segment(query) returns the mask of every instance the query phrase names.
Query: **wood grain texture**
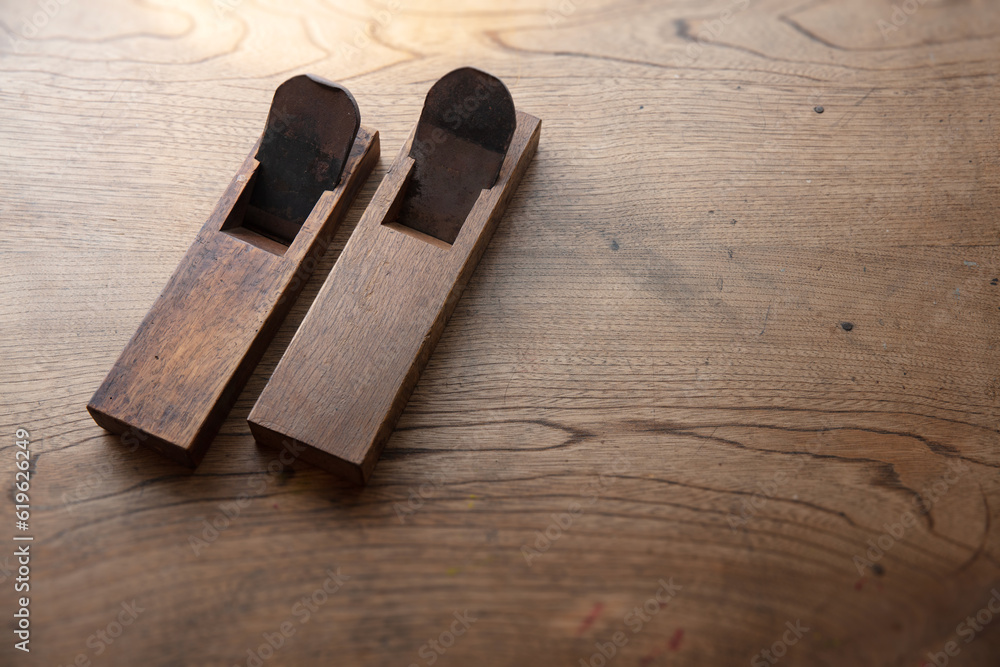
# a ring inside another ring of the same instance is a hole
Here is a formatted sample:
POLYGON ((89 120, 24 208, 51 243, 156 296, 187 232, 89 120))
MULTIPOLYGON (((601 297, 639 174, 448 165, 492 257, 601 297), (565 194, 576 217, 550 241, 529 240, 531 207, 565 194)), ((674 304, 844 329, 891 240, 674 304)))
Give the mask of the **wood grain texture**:
MULTIPOLYGON (((82 654, 96 665, 239 665, 289 618, 295 631, 264 665, 428 665, 427 651, 466 609, 478 617, 434 665, 579 665, 621 630, 628 639, 609 665, 748 665, 799 620, 809 630, 776 664, 915 667, 954 640, 961 652, 949 665, 993 667, 1000 647, 997 619, 966 643, 956 628, 987 605, 1000 563, 1000 284, 1000 118, 1000 8, 994 2, 926 2, 884 38, 877 23, 894 13, 890 0, 703 2, 534 1, 386 3, 69 2, 30 39, 20 35, 39 5, 21 0, 0 7, 1 35, 0 234, 0 392, 5 436, 24 426, 33 440, 33 651, 28 661, 0 641, 0 663, 66 665, 82 654), (276 84, 295 73, 309 71, 347 85, 391 156, 404 143, 432 81, 464 64, 502 77, 520 107, 546 120, 544 140, 363 492, 335 486, 327 473, 255 448, 245 418, 389 165, 381 162, 195 474, 122 444, 93 424, 83 407, 143 317, 254 142, 276 84), (863 576, 852 561, 913 508, 912 494, 943 480, 956 460, 969 467, 863 576), (134 599, 145 610, 99 656, 86 642, 134 599), (636 633, 624 618, 671 578, 683 588, 636 633), (339 568, 349 579, 302 623, 292 609, 339 568), (529 565, 522 552, 547 531, 557 539, 529 565), (698 37, 730 8, 737 9, 710 40, 698 37)), ((9 575, 3 575, 0 612, 14 609, 9 575)), ((12 479, 12 440, 6 440, 0 475, 12 479)))
POLYGON ((260 359, 379 158, 378 134, 359 129, 347 156, 342 177, 334 189, 322 192, 308 215, 286 245, 260 235, 243 223, 255 189, 261 163, 255 158, 260 141, 249 154, 177 268, 87 406, 95 421, 106 430, 151 447, 187 467, 197 467, 260 359))
POLYGON ((451 244, 409 228, 398 214, 417 165, 409 152, 417 131, 400 151, 247 419, 257 443, 281 450, 290 440, 303 449, 298 455, 357 485, 367 483, 382 451, 467 284, 473 274, 536 151, 542 122, 527 113, 517 113, 514 134, 493 187, 482 190, 451 244))

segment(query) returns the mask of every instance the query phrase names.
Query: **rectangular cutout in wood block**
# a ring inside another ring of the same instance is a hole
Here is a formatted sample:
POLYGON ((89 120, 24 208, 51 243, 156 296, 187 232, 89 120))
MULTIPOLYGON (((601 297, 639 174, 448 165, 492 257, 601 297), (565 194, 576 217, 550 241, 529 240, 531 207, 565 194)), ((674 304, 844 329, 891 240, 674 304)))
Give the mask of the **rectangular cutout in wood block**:
POLYGON ((536 150, 542 121, 526 113, 516 112, 516 127, 494 185, 480 192, 452 243, 408 226, 405 219, 398 219, 407 185, 413 177, 415 161, 411 154, 413 134, 394 162, 250 414, 250 429, 259 444, 277 448, 292 440, 304 446, 301 457, 357 484, 366 482, 444 328, 536 150))
POLYGON ((291 103, 277 114, 278 92, 264 132, 142 322, 87 407, 97 424, 114 433, 132 432, 136 438, 182 464, 196 467, 253 370, 379 158, 379 135, 359 127, 355 117, 353 127, 317 130, 309 123, 335 112, 340 120, 358 107, 342 88, 304 76, 286 82, 300 87, 291 103), (307 151, 335 144, 344 152, 324 163, 338 170, 324 173, 336 186, 324 191, 322 180, 312 180, 314 206, 302 202, 297 213, 288 203, 296 194, 283 192, 282 166, 294 174, 307 172, 294 165, 294 160, 316 164, 307 151), (317 97, 324 103, 331 87, 340 95, 331 109, 316 110, 317 97), (269 163, 266 175, 259 160, 269 151, 292 165, 269 163), (300 140, 289 153, 280 142, 299 138, 294 132, 302 132, 311 143, 303 149, 300 140), (261 191, 259 183, 268 177, 279 182, 277 190, 261 191), (272 129, 279 138, 268 144, 272 129))

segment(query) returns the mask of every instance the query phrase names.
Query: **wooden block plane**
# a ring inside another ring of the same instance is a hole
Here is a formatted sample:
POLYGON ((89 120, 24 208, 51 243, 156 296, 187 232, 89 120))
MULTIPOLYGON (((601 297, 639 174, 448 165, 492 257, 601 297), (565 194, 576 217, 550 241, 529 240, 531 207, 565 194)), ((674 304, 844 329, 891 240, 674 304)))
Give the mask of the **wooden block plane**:
POLYGON ((515 110, 509 91, 497 78, 467 67, 446 75, 429 91, 419 122, 387 174, 249 416, 250 429, 259 444, 277 448, 294 441, 301 446, 303 458, 357 484, 366 483, 426 363, 538 146, 541 120, 515 110))
POLYGON ((376 163, 380 154, 378 134, 361 128, 357 103, 344 87, 303 74, 284 82, 275 92, 264 131, 167 284, 87 407, 97 424, 114 433, 128 433, 190 468, 197 466, 244 385, 376 163))

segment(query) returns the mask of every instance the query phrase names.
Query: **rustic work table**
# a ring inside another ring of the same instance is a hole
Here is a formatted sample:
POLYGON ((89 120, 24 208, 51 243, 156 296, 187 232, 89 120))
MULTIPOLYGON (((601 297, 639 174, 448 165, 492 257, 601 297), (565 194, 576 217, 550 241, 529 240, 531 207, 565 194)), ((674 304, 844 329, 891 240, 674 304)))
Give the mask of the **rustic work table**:
MULTIPOLYGON (((1000 651, 1000 618, 987 607, 1000 579, 1000 217, 1000 7, 994 3, 757 0, 619 3, 602 0, 449 4, 424 0, 373 2, 18 0, 0 8, 0 208, 2 485, 14 482, 16 428, 30 432, 31 655, 13 649, 15 543, 2 551, 3 665, 581 665, 921 665, 995 665, 1000 651), (506 81, 519 108, 543 119, 540 148, 366 489, 350 489, 305 463, 277 470, 272 452, 255 448, 245 418, 438 77, 469 63, 506 81), (363 125, 381 132, 383 159, 198 470, 191 473, 144 449, 134 450, 95 426, 84 407, 155 298, 261 131, 273 90, 283 79, 306 71, 348 85, 360 104, 363 125)), ((5 493, 10 533, 15 497, 5 493)))

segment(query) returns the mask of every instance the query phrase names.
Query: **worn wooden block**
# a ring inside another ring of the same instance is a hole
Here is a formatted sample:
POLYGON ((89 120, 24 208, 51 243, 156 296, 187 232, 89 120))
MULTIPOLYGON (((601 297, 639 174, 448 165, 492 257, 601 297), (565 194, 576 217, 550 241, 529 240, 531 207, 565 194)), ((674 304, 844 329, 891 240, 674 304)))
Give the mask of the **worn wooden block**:
POLYGON ((378 159, 380 152, 378 134, 358 127, 354 100, 339 86, 334 109, 315 109, 333 85, 297 76, 278 89, 294 84, 300 97, 281 107, 277 92, 265 132, 246 159, 178 267, 87 407, 97 424, 114 433, 132 432, 135 438, 190 467, 197 465, 247 380, 378 159), (296 179, 295 173, 318 177, 303 187, 315 206, 295 200, 295 188, 288 188, 283 169, 296 179), (321 154, 333 145, 328 160, 315 160, 308 152, 318 146, 321 154), (346 123, 346 129, 321 126, 325 121, 346 123), (337 184, 332 190, 322 190, 323 178, 337 184))
MULTIPOLYGON (((421 135, 420 123, 394 162, 250 414, 250 429, 259 444, 276 448, 294 440, 304 447, 301 457, 357 484, 366 482, 450 316, 537 148, 541 120, 525 113, 515 112, 510 106, 513 135, 506 153, 497 164, 499 173, 493 186, 480 192, 451 244, 406 225, 412 220, 399 216, 415 171, 413 141, 421 135)), ((445 150, 447 139, 436 150, 445 150)))

